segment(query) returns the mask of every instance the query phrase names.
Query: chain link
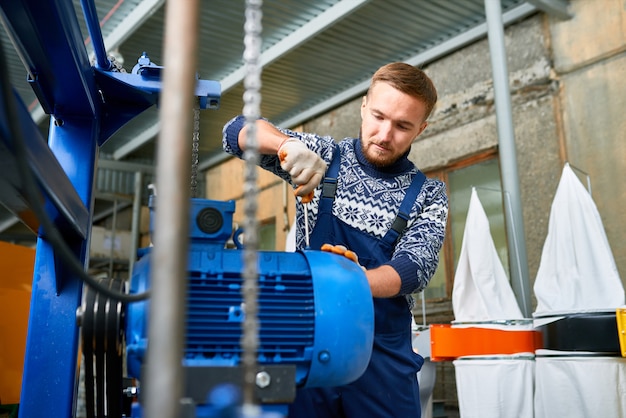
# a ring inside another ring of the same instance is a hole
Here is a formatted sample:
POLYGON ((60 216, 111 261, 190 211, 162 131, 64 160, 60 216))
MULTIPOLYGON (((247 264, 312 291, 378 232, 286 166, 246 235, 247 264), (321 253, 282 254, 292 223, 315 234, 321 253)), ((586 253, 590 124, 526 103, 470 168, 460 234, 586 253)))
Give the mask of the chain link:
POLYGON ((199 157, 199 138, 200 116, 199 104, 196 102, 193 111, 194 117, 192 141, 192 152, 191 175, 191 182, 190 193, 192 198, 197 198, 197 185, 199 157))
POLYGON ((243 109, 243 114, 246 120, 247 135, 246 140, 246 150, 243 157, 246 162, 244 182, 244 227, 245 235, 243 284, 243 296, 245 307, 245 316, 241 343, 243 350, 244 382, 243 386, 244 410, 252 415, 259 415, 252 412, 259 411, 255 404, 255 384, 257 363, 256 359, 258 347, 258 299, 257 277, 258 240, 257 203, 258 194, 257 181, 257 168, 259 157, 256 122, 260 118, 261 86, 261 67, 259 61, 261 47, 262 15, 262 0, 246 0, 244 35, 244 51, 243 56, 246 73, 244 80, 243 109))

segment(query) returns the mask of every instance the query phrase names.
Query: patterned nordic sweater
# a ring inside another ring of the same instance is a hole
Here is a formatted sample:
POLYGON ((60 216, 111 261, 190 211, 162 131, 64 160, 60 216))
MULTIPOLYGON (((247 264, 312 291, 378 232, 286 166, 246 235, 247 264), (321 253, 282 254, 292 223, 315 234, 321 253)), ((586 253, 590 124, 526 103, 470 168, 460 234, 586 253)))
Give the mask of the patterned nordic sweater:
MULTIPOLYGON (((377 168, 368 163, 362 153, 359 139, 347 138, 338 143, 341 150, 341 163, 336 194, 332 209, 333 215, 354 228, 380 239, 386 234, 396 216, 407 189, 417 171, 413 163, 405 156, 393 165, 383 169, 377 168)), ((424 289, 437 268, 440 250, 443 242, 448 211, 448 203, 444 182, 427 178, 412 208, 407 226, 397 243, 391 259, 387 263, 399 273, 402 282, 400 295, 406 295, 424 289)), ((320 155, 328 165, 332 159, 335 142, 331 137, 324 137, 309 133, 296 132, 278 128, 284 133, 305 143, 308 148, 320 155)), ((223 150, 242 159, 243 152, 238 145, 237 137, 245 122, 244 117, 238 116, 227 123, 223 130, 223 150)), ((261 155, 259 165, 291 183, 290 175, 282 169, 277 155, 261 155)), ((304 249, 304 216, 302 205, 297 205, 296 248, 304 249)), ((309 205, 309 227, 311 232, 315 226, 321 190, 320 185, 315 191, 315 197, 309 205)))

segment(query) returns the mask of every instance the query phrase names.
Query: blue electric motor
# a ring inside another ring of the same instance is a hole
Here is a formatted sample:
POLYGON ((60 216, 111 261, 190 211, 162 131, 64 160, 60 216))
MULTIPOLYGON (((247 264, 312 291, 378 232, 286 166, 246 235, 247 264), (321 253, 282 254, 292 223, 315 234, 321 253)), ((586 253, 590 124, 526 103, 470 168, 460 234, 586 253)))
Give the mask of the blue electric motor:
MULTIPOLYGON (((319 251, 306 250, 299 252, 258 251, 258 312, 259 330, 258 365, 269 373, 280 373, 279 381, 298 387, 336 386, 355 381, 364 371, 371 357, 374 318, 372 297, 365 274, 357 264, 341 256, 319 251), (286 365, 292 371, 285 374, 286 365)), ((242 293, 243 250, 226 247, 233 234, 232 218, 236 203, 192 198, 191 209, 185 344, 183 363, 187 377, 186 387, 205 399, 208 391, 229 374, 223 371, 239 367, 243 352, 240 346, 245 309, 242 293)), ((126 319, 127 367, 129 375, 141 381, 141 369, 149 342, 147 338, 149 301, 129 304, 126 319)), ((149 247, 135 265, 131 283, 130 293, 142 292, 150 287, 150 253, 149 247)), ((239 242, 235 233, 234 242, 239 242)))

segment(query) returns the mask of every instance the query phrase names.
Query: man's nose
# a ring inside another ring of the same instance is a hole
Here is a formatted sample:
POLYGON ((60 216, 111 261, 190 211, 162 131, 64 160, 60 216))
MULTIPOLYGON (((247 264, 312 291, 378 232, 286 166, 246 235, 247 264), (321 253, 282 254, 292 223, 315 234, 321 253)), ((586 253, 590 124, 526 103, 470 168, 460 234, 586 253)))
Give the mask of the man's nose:
POLYGON ((379 135, 380 139, 386 142, 387 141, 391 140, 392 136, 392 127, 391 123, 387 122, 384 122, 380 124, 379 135))

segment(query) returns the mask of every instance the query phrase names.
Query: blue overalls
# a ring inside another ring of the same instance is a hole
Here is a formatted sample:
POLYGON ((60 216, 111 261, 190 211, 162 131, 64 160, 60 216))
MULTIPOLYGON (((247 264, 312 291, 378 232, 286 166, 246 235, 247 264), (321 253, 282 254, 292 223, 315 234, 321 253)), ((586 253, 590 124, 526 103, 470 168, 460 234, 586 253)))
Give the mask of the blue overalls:
MULTIPOLYGON (((417 373, 425 360, 412 350, 411 316, 405 295, 391 298, 374 298, 375 322, 374 343, 371 360, 364 374, 354 382, 340 387, 300 389, 295 400, 289 407, 289 418, 329 418, 334 417, 361 418, 420 417, 420 406, 417 373)), ((318 218, 310 237, 310 246, 315 249, 326 243, 345 246, 357 254, 361 265, 367 268, 375 268, 390 260, 397 239, 406 226, 411 208, 425 180, 423 173, 418 172, 406 194, 397 217, 391 228, 383 239, 373 237, 346 224, 332 215, 332 209, 340 163, 340 148, 336 145, 333 159, 324 179, 322 196, 320 200, 318 218)))

